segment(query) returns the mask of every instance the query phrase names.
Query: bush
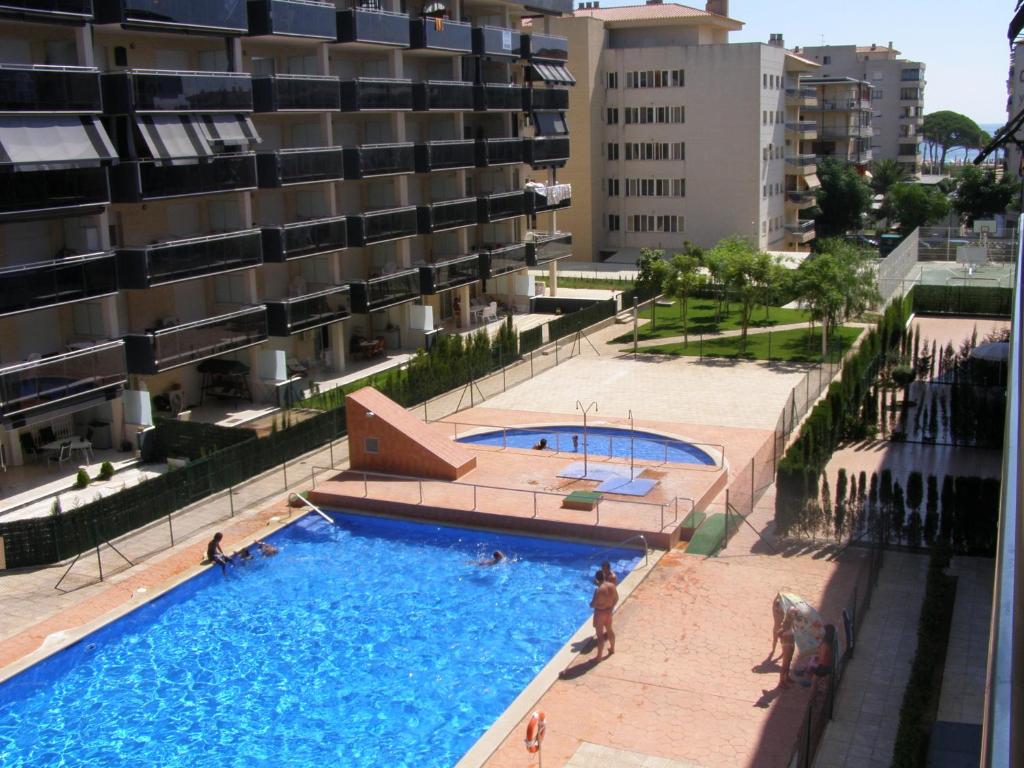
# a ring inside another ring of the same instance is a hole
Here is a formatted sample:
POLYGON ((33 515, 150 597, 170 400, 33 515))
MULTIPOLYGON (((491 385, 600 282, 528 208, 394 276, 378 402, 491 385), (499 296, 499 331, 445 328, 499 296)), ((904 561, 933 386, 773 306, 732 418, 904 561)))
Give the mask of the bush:
POLYGON ((1012 290, 1007 288, 972 286, 922 285, 916 285, 913 290, 913 305, 915 313, 1001 316, 1010 317, 1012 310, 1012 290))
POLYGON ((107 481, 114 475, 114 468, 110 461, 104 461, 101 465, 97 478, 98 480, 107 481))
POLYGON ((74 487, 78 489, 86 488, 90 482, 90 477, 85 469, 79 469, 77 473, 74 487))

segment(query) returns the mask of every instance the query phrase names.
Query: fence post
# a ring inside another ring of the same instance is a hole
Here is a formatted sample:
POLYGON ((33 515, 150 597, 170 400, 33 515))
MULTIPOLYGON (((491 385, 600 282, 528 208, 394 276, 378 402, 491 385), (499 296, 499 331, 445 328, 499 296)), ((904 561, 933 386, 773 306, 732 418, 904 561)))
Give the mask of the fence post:
POLYGON ((768 335, 768 361, 770 366, 772 359, 772 332, 773 331, 769 330, 768 335))
POLYGON ((700 334, 699 339, 699 360, 702 360, 703 356, 703 334, 700 334))
POLYGON ((808 704, 805 725, 805 740, 802 764, 805 768, 810 768, 811 758, 810 754, 812 737, 811 732, 812 710, 812 704, 808 704))
POLYGON ((499 346, 499 365, 501 366, 502 380, 503 392, 507 391, 506 386, 506 374, 505 367, 503 361, 503 352, 499 346))
POLYGON ((286 460, 282 462, 282 466, 284 482, 284 488, 286 491, 288 487, 287 470, 287 464, 286 460))
POLYGON ((422 505, 423 503, 423 491, 422 480, 418 480, 419 498, 419 504, 422 505))
POLYGON ((556 363, 556 367, 559 363, 558 356, 558 343, 557 338, 554 342, 555 355, 556 363))
POLYGON ((535 490, 532 495, 533 495, 533 517, 536 518, 538 514, 537 505, 537 493, 535 490))
POLYGON ((533 357, 533 350, 531 350, 529 354, 530 370, 530 376, 531 380, 534 376, 533 357))
POLYGON ((810 399, 810 393, 809 395, 810 387, 810 370, 805 375, 805 406, 809 405, 810 399))
POLYGON ((175 546, 175 542, 173 530, 172 517, 172 513, 169 511, 167 517, 168 521, 170 538, 171 546, 175 546))
POLYGON ((473 508, 472 506, 473 511, 476 511, 477 503, 477 487, 474 483, 473 488, 473 508))
POLYGON ((364 498, 368 498, 368 483, 367 474, 364 470, 363 474, 364 484, 364 498))
POLYGON ((232 517, 234 516, 233 493, 233 485, 229 485, 228 493, 229 497, 229 501, 230 515, 232 517))

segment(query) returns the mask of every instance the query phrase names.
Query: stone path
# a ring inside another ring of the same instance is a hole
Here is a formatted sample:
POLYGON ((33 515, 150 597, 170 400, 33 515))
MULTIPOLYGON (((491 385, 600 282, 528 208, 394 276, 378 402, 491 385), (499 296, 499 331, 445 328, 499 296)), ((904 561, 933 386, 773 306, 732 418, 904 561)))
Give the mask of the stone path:
POLYGON ((937 719, 941 721, 981 725, 983 720, 989 636, 992 611, 994 559, 956 556, 952 562, 948 572, 958 577, 954 611, 946 657, 942 688, 937 719))

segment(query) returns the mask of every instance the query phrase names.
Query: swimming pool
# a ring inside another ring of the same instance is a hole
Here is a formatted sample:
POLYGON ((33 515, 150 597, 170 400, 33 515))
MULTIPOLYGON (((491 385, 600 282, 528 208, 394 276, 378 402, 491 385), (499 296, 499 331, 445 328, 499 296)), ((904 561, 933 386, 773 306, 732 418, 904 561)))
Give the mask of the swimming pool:
MULTIPOLYGON (((716 461, 705 451, 688 442, 649 432, 610 427, 589 427, 587 431, 587 443, 589 455, 629 458, 632 448, 635 459, 706 465, 715 465, 716 461)), ((574 452, 572 437, 578 436, 578 453, 582 454, 584 450, 583 430, 578 426, 560 426, 556 425, 525 428, 510 428, 473 434, 458 438, 458 442, 485 445, 532 449, 542 438, 547 441, 547 448, 564 452, 574 452)))
POLYGON ((332 512, 334 527, 312 514, 271 536, 281 554, 230 569, 226 578, 215 567, 0 685, 0 761, 6 767, 137 765, 179 767, 202 765, 253 766, 451 766, 477 740, 589 615, 590 574, 602 558, 623 574, 636 564, 636 552, 332 512), (485 569, 466 563, 500 548, 512 562, 485 569))

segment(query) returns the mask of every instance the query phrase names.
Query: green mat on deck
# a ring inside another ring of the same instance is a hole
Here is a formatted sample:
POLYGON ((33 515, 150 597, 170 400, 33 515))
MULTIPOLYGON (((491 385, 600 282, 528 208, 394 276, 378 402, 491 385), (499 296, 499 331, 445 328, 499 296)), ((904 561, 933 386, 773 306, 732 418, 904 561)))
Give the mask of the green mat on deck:
MULTIPOLYGON (((726 518, 725 514, 718 513, 709 516, 695 532, 686 549, 686 553, 704 556, 712 556, 721 548, 725 534, 726 524, 726 518)), ((734 534, 740 522, 735 515, 730 515, 730 526, 734 534)))

